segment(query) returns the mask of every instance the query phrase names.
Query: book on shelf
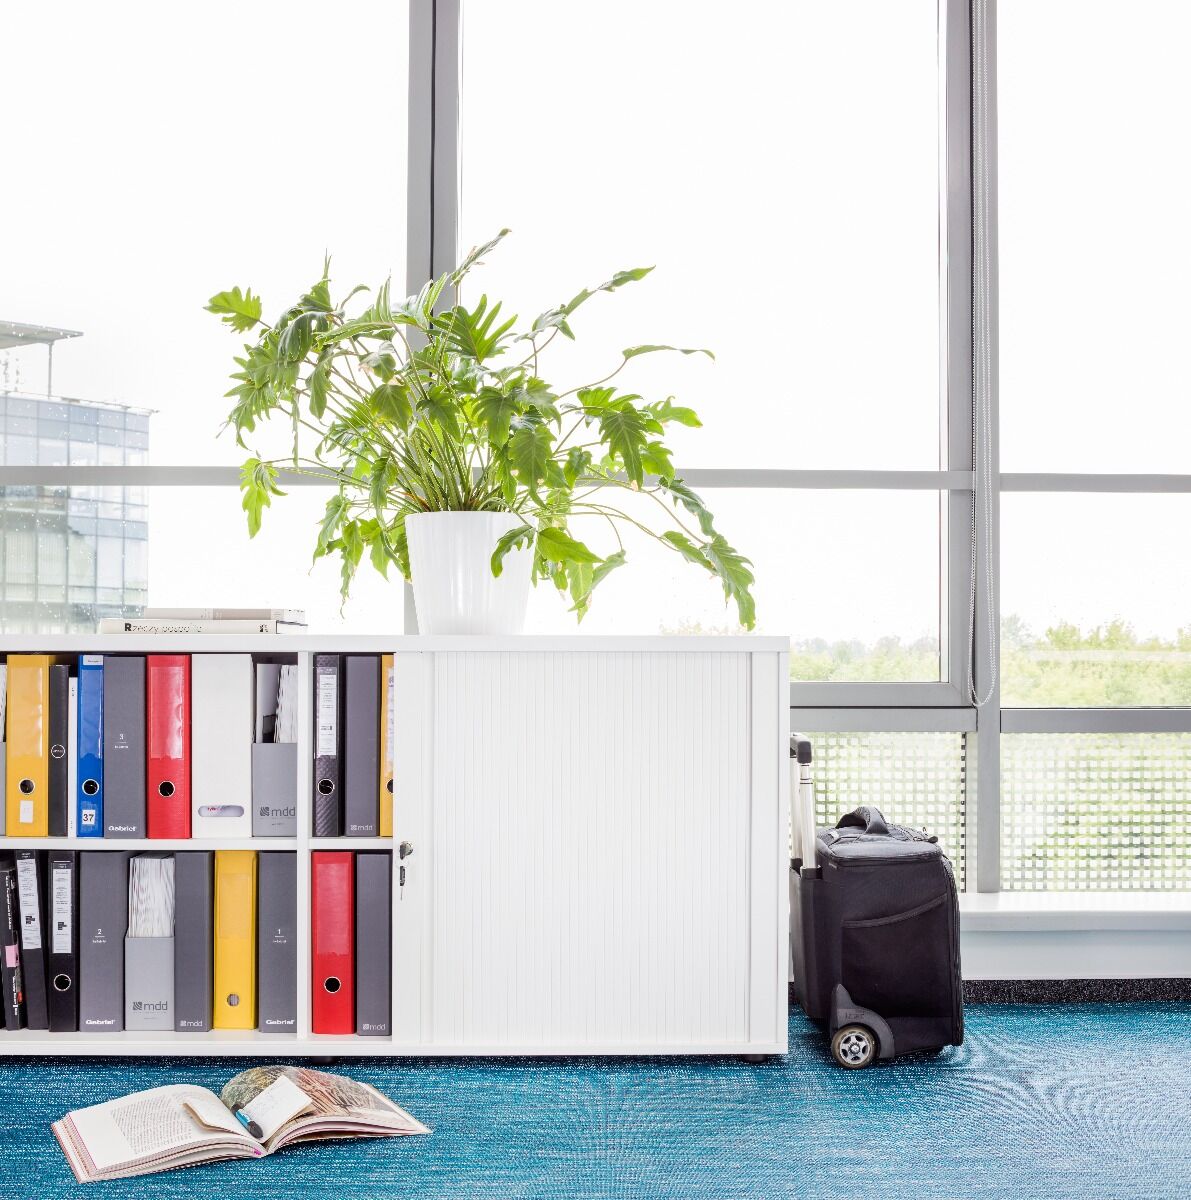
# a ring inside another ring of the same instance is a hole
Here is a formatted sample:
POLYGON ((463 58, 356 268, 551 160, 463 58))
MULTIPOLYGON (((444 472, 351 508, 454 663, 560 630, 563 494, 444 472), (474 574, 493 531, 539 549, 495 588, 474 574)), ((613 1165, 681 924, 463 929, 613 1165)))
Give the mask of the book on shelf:
POLYGON ((279 634, 300 632, 306 629, 305 623, 268 618, 248 618, 226 619, 141 617, 107 617, 99 619, 97 633, 102 634, 137 634, 160 635, 279 634))
POLYGON ((196 620, 216 621, 239 620, 262 621, 269 620, 302 625, 306 625, 306 612, 299 609, 256 607, 161 607, 147 606, 142 613, 142 618, 189 621, 196 620))
POLYGON ((335 1138, 388 1137, 430 1133, 428 1128, 373 1087, 342 1076, 288 1065, 254 1067, 232 1078, 218 1094, 194 1085, 166 1085, 70 1113, 51 1127, 79 1183, 130 1177, 221 1160, 261 1158, 296 1142, 335 1138))

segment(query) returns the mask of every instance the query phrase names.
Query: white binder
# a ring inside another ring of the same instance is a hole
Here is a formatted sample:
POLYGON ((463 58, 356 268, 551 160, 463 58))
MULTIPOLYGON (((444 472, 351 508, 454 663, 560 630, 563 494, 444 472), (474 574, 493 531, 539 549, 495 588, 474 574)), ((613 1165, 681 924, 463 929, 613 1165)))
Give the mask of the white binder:
POLYGON ((251 654, 195 654, 191 664, 191 704, 192 838, 251 837, 251 750, 254 733, 254 679, 251 654))

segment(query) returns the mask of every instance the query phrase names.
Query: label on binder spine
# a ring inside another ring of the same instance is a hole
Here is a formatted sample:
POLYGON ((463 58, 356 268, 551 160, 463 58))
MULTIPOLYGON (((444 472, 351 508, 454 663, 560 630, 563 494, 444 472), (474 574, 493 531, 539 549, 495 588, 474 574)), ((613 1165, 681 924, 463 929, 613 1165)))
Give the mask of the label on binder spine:
POLYGON ((53 868, 51 881, 52 897, 52 916, 51 949, 53 954, 69 954, 72 950, 73 906, 73 868, 68 864, 55 863, 53 868))
POLYGON ((335 756, 337 749, 337 672, 327 672, 319 676, 316 756, 335 756))
POLYGON ((20 936, 22 946, 27 951, 41 949, 41 934, 40 915, 37 892, 37 874, 36 861, 32 859, 18 859, 16 866, 21 915, 20 936))

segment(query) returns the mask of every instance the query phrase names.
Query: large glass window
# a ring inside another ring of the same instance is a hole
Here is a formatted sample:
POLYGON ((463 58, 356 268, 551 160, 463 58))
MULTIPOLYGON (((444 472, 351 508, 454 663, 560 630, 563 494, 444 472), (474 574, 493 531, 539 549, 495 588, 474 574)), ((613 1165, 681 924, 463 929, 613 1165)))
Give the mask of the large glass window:
POLYGON ((601 373, 623 347, 646 341, 711 347, 718 361, 640 360, 630 390, 662 396, 674 391, 701 413, 705 428, 675 435, 676 461, 685 466, 939 468, 940 460, 938 16, 936 0, 865 0, 841 6, 807 0, 733 8, 711 2, 644 4, 619 0, 594 5, 518 0, 466 4, 462 87, 462 246, 481 244, 505 226, 514 232, 483 273, 483 287, 529 317, 626 267, 656 265, 651 278, 576 314, 577 345, 562 347, 561 369, 601 373), (533 63, 533 70, 509 70, 512 57, 533 63))
POLYGON ((1191 314, 1191 297, 1184 283, 1191 268, 1191 227, 1186 218, 1186 199, 1191 182, 1191 143, 1185 134, 1189 95, 1185 53, 1191 41, 1191 7, 1176 0, 1136 0, 1128 5, 1102 0, 1012 0, 998 5, 998 55, 1001 462, 1010 471, 1186 471, 1191 433, 1184 350, 1191 314))

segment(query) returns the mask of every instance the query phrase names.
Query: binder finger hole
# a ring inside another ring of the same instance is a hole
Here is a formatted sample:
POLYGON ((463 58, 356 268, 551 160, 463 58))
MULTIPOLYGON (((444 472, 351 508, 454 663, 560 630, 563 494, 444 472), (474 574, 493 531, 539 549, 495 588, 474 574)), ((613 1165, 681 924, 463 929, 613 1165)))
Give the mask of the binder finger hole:
POLYGON ((60 972, 53 977, 52 984, 56 991, 62 993, 69 991, 72 985, 72 981, 70 976, 60 972))
POLYGON ((388 780, 386 785, 388 793, 391 795, 393 794, 393 779, 388 780))
POLYGON ((19 789, 23 794, 28 795, 33 793, 35 789, 35 782, 31 779, 25 778, 20 781, 19 785, 19 789))
POLYGON ((342 988, 341 980, 337 977, 331 976, 324 979, 324 987, 325 991, 331 994, 337 993, 342 988))
POLYGON ((86 779, 82 785, 83 793, 88 796, 95 796, 99 790, 99 785, 97 780, 93 779, 86 779))
POLYGON ((166 798, 172 797, 175 792, 175 787, 173 783, 169 781, 162 781, 158 786, 158 792, 161 797, 166 798))
POLYGON ((240 1002, 239 994, 233 993, 228 995, 226 1001, 229 1007, 237 1007, 240 1002))
POLYGON ((327 796, 331 795, 335 789, 335 785, 333 781, 329 779, 320 779, 317 786, 320 795, 327 796))

